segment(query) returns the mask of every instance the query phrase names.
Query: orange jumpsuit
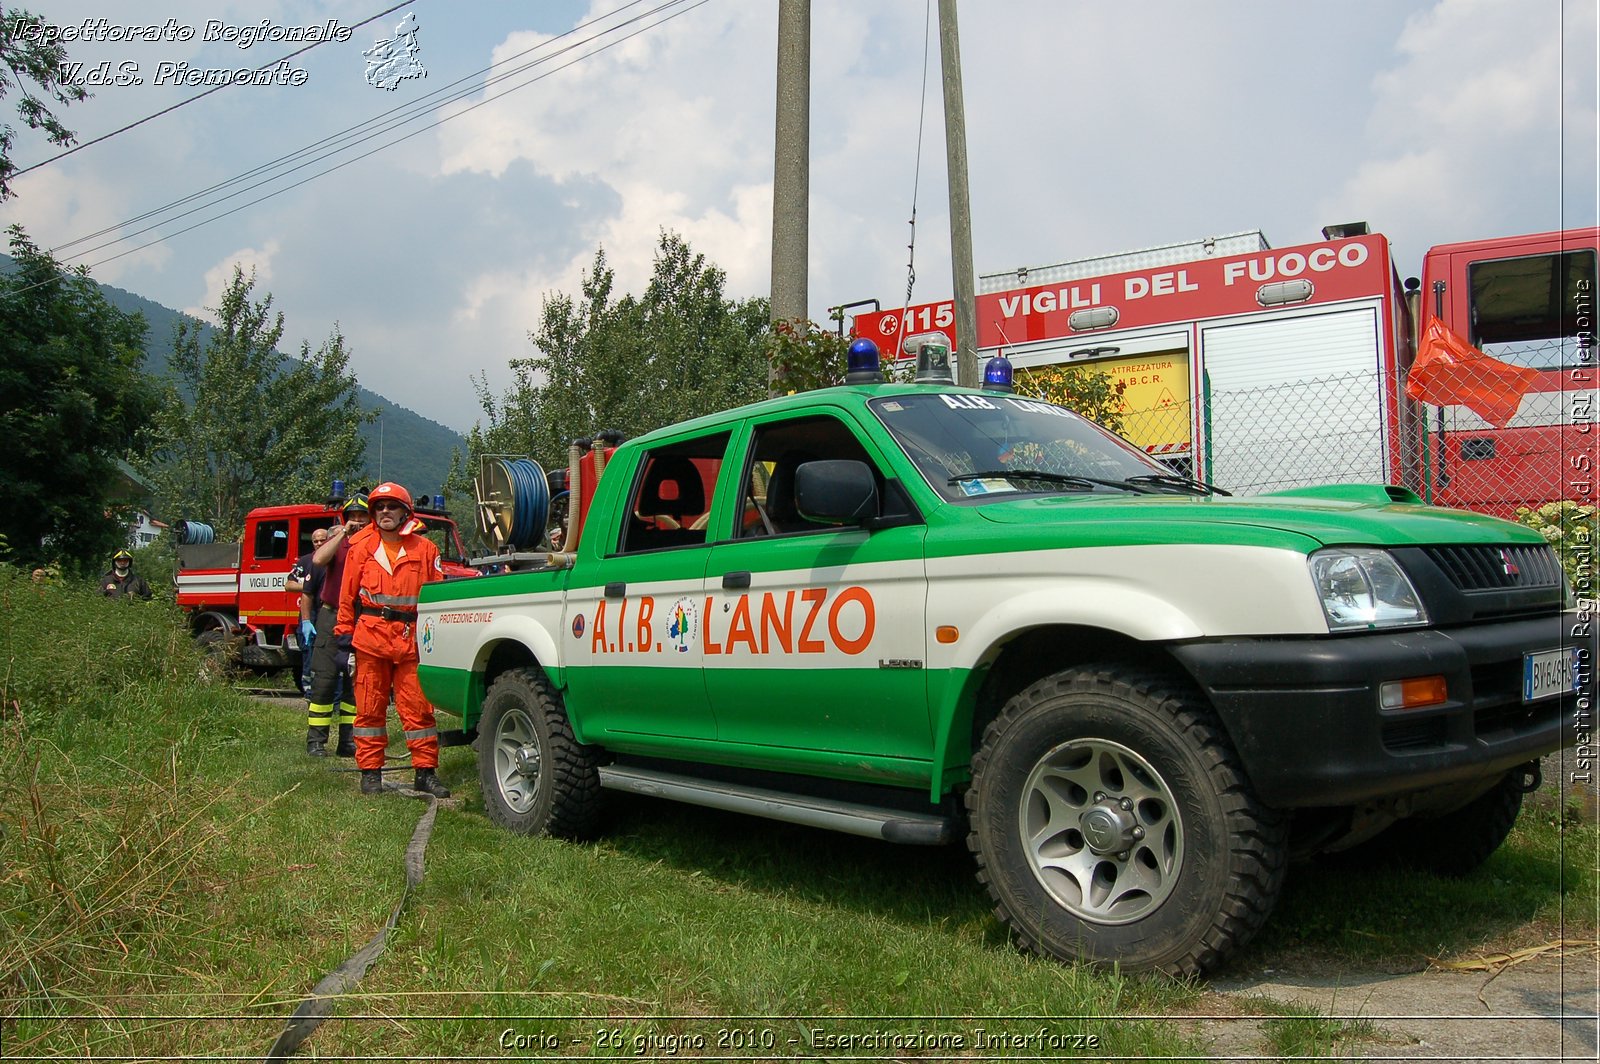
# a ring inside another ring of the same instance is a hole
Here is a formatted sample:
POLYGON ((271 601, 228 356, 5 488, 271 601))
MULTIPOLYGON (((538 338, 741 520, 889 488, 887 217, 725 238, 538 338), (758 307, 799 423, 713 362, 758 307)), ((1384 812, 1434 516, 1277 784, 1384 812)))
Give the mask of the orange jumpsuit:
POLYGON ((351 635, 356 661, 354 736, 357 766, 362 770, 383 768, 387 738, 387 705, 392 692, 415 770, 438 768, 439 748, 434 710, 423 696, 418 679, 418 653, 415 636, 418 594, 423 583, 443 578, 439 550, 430 540, 412 530, 421 526, 414 522, 407 525, 395 545, 385 545, 375 524, 353 535, 345 562, 335 635, 351 635))

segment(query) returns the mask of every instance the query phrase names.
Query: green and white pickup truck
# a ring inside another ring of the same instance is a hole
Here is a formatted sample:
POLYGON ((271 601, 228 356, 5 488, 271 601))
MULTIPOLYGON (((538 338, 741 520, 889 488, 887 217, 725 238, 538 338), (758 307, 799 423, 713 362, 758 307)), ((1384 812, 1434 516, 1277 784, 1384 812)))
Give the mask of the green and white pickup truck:
POLYGON ((487 814, 515 832, 587 837, 601 828, 603 792, 612 788, 914 844, 966 841, 999 914, 1024 946, 1060 958, 1189 975, 1215 965, 1267 919, 1291 858, 1372 841, 1452 874, 1475 868, 1506 838, 1544 755, 1558 749, 1588 657, 1572 645, 1571 591, 1552 551, 1536 533, 1499 519, 1429 507, 1403 488, 1350 484, 1237 499, 1181 476, 1067 409, 998 392, 945 386, 845 385, 754 404, 656 431, 617 447, 598 480, 576 548, 529 570, 425 586, 418 625, 423 690, 475 735, 487 814))

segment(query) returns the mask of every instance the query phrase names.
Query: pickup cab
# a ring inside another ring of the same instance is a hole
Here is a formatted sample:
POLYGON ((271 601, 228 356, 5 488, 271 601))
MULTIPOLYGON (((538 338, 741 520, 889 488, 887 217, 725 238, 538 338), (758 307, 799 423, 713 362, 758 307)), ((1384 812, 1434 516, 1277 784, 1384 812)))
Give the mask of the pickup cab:
MULTIPOLYGON (((247 513, 240 542, 188 543, 182 533, 177 547, 178 567, 175 577, 178 605, 188 616, 191 629, 201 645, 237 651, 239 663, 251 668, 272 669, 291 665, 291 656, 300 652, 298 633, 298 593, 286 591, 286 579, 299 558, 312 550, 312 533, 341 521, 342 497, 325 502, 258 507, 247 513)), ((476 576, 478 571, 468 566, 455 522, 443 509, 442 498, 436 507, 419 501, 417 514, 440 550, 447 576, 476 576)), ((181 530, 192 523, 179 522, 181 530)))
POLYGON ((1238 498, 1177 474, 1068 409, 991 390, 863 383, 802 393, 696 419, 623 443, 604 465, 580 541, 531 569, 424 586, 417 630, 424 693, 475 733, 486 814, 512 831, 582 838, 601 830, 605 792, 623 790, 913 844, 967 843, 1000 917, 1024 947, 1058 958, 1189 975, 1216 965, 1266 921, 1292 858, 1372 842, 1446 873, 1466 873, 1502 843, 1588 676, 1587 654, 1573 646, 1571 592, 1553 550, 1534 532, 1503 520, 1428 506, 1401 487, 1349 484, 1238 498))

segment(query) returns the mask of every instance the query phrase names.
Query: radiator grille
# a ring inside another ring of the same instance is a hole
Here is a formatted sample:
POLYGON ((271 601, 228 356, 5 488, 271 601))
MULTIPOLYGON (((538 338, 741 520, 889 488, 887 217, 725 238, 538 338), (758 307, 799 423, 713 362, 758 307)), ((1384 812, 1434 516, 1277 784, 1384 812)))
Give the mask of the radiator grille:
POLYGON ((1550 546, 1520 545, 1504 546, 1438 546, 1425 548, 1427 555, 1446 575, 1459 590, 1467 592, 1510 589, 1560 587, 1562 574, 1554 552, 1550 546))

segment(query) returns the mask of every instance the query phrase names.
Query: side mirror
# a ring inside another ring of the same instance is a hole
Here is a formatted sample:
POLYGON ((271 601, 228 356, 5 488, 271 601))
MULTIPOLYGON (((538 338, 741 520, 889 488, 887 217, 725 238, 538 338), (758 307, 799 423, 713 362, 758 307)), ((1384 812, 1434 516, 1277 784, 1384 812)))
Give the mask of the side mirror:
POLYGON ((809 520, 830 524, 847 525, 865 524, 879 515, 879 498, 874 474, 867 464, 856 460, 818 460, 802 463, 795 471, 795 505, 801 516, 809 520))

